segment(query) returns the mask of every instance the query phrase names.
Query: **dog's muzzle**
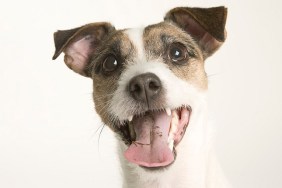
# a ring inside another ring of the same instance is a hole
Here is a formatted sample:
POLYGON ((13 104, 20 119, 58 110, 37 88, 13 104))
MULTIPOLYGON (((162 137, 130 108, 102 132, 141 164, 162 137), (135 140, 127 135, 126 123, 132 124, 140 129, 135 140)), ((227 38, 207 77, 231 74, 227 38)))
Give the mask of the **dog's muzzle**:
POLYGON ((161 80, 153 73, 144 73, 134 77, 128 82, 127 91, 132 99, 132 103, 142 106, 142 110, 134 113, 121 125, 118 126, 117 130, 128 147, 124 154, 126 159, 131 162, 139 165, 143 167, 154 168, 165 167, 173 163, 175 159, 176 153, 175 147, 179 144, 184 135, 190 119, 191 109, 189 105, 183 104, 183 105, 173 109, 166 107, 165 94, 165 89, 163 88, 161 80))

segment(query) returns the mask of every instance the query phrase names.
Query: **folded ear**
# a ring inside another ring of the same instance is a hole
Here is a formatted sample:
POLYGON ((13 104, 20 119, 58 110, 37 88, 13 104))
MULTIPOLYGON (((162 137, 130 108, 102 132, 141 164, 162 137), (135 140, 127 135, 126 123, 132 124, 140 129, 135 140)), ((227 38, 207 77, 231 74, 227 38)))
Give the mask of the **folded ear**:
POLYGON ((63 51, 65 55, 64 59, 65 63, 69 68, 78 73, 84 76, 90 76, 86 70, 91 55, 97 48, 109 33, 115 30, 113 26, 108 23, 103 22, 97 23, 88 24, 78 28, 67 30, 59 30, 54 33, 54 40, 56 49, 53 58, 54 61, 63 51))
POLYGON ((226 38, 226 33, 225 28, 227 13, 227 8, 220 6, 222 7, 206 8, 197 8, 181 7, 175 8, 169 11, 166 15, 164 19, 165 21, 169 21, 175 23, 179 27, 186 31, 189 34, 196 40, 203 51, 204 55, 204 59, 210 56, 222 45, 226 38))

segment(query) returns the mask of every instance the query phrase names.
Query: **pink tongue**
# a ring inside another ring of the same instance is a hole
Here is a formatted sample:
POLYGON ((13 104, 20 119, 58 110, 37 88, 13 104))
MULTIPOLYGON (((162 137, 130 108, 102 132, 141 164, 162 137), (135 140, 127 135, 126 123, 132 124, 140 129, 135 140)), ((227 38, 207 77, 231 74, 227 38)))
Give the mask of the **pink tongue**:
POLYGON ((136 134, 136 141, 130 145, 128 149, 124 153, 127 160, 131 162, 142 166, 151 167, 156 167, 165 166, 173 162, 174 156, 172 152, 169 148, 167 143, 169 130, 170 128, 171 116, 167 116, 165 112, 152 113, 154 114, 146 115, 141 118, 135 118, 132 123, 133 123, 136 134))

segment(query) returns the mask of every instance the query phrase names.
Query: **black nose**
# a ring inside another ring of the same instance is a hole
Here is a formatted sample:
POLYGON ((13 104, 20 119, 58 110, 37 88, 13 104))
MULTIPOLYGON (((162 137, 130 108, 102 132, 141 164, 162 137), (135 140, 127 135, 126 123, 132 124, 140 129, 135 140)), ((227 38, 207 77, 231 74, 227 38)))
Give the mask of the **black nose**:
POLYGON ((146 73, 134 77, 130 80, 129 85, 129 91, 132 97, 136 100, 142 102, 146 102, 148 106, 150 106, 150 102, 158 96, 162 88, 160 79, 154 74, 152 73, 146 73))

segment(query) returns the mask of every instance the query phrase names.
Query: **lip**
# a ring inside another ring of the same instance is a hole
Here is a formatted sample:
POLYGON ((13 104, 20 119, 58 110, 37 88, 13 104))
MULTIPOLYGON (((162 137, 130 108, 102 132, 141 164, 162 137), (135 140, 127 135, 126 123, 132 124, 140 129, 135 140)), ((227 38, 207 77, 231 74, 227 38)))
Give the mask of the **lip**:
MULTIPOLYGON (((189 114, 187 122, 183 127, 181 131, 181 136, 179 132, 178 135, 178 139, 173 142, 172 152, 174 156, 174 160, 170 163, 163 166, 150 166, 138 165, 141 167, 145 169, 146 170, 154 170, 152 171, 158 170, 162 170, 166 168, 169 168, 175 161, 177 156, 177 152, 176 149, 179 144, 182 140, 185 135, 186 130, 189 124, 189 121, 191 117, 192 112, 192 108, 188 105, 181 105, 183 106, 174 109, 169 113, 167 109, 150 110, 142 113, 133 115, 132 118, 130 118, 121 125, 119 127, 117 131, 126 145, 129 146, 132 144, 137 144, 133 142, 136 140, 136 135, 132 129, 131 123, 136 119, 146 115, 147 114, 154 113, 162 111, 163 113, 164 111, 169 115, 171 115, 171 112, 176 112, 179 116, 180 119, 183 109, 188 110, 189 114), (131 120, 131 121, 128 120, 132 119, 131 120)), ((146 145, 146 143, 136 143, 142 145, 142 144, 146 145)), ((172 128, 170 124, 170 129, 172 128)))

